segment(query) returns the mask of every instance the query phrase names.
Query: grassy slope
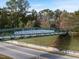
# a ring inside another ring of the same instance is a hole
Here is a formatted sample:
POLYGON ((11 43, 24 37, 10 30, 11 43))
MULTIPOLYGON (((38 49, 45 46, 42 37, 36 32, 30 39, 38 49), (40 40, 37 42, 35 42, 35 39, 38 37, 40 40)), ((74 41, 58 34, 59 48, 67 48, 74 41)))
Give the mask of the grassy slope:
MULTIPOLYGON (((43 37, 37 37, 33 38, 35 37, 31 38, 24 39, 16 40, 22 42, 35 44, 39 45, 48 46, 52 46, 55 41, 56 41, 58 36, 47 36, 43 37)), ((72 37, 69 47, 70 50, 79 50, 79 37, 72 37)), ((65 46, 64 43, 63 46, 65 46)), ((63 47, 62 46, 62 48, 63 48, 63 47)))
POLYGON ((56 40, 57 36, 47 36, 43 37, 35 37, 24 39, 17 40, 21 42, 36 44, 39 45, 47 46, 51 46, 54 41, 56 40))
POLYGON ((0 59, 11 59, 13 58, 0 54, 0 59))
POLYGON ((71 43, 70 44, 69 49, 74 50, 78 50, 79 52, 79 37, 72 37, 71 43))

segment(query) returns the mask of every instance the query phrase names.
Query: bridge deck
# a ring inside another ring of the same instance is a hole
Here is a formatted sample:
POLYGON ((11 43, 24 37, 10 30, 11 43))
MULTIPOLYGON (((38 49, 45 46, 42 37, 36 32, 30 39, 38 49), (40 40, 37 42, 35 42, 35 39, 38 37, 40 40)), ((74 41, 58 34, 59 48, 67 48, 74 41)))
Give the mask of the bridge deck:
MULTIPOLYGON (((30 29, 28 30, 26 29, 26 30, 25 29, 19 29, 15 31, 16 30, 8 29, 8 31, 10 34, 9 35, 0 35, 0 39, 20 38, 20 37, 32 37, 32 36, 60 35, 60 34, 65 34, 66 32, 63 32, 63 31, 57 31, 53 29, 30 29), (11 31, 12 33, 10 33, 11 31), (12 31, 11 30, 12 30, 12 31)), ((5 31, 4 30, 1 30, 2 32, 4 32, 4 33, 7 32, 7 30, 5 31)))

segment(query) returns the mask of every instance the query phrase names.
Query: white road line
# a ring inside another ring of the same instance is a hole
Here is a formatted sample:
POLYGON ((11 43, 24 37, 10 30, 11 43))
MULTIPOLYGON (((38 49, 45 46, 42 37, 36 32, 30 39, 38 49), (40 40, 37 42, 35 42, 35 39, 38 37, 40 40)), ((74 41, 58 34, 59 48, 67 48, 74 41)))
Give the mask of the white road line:
MULTIPOLYGON (((2 46, 0 44, 0 48, 1 47, 5 49, 7 49, 14 52, 27 55, 35 57, 39 57, 36 55, 32 54, 23 52, 16 49, 14 49, 6 47, 7 43, 3 43, 6 45, 2 46)), ((57 55, 62 57, 65 58, 70 58, 72 57, 66 56, 57 55)), ((10 44, 10 46, 14 46, 18 47, 18 46, 10 44)), ((76 58, 71 58, 74 59, 78 59, 76 58)), ((28 49, 30 49, 29 47, 28 49)), ((26 49, 27 49, 27 48, 26 47, 26 49)), ((36 50, 35 49, 35 51, 36 51, 36 50)), ((38 50, 38 52, 39 52, 39 51, 38 50)), ((52 55, 53 55, 53 54, 52 53, 52 55)), ((54 55, 55 55, 55 54, 54 53, 54 55)))
POLYGON ((2 47, 11 51, 15 51, 14 52, 23 54, 31 56, 38 56, 36 55, 35 55, 28 53, 23 52, 13 49, 5 47, 2 47))
POLYGON ((48 52, 37 50, 25 47, 22 47, 15 45, 8 43, 4 43, 6 47, 6 44, 8 46, 12 46, 19 47, 25 49, 27 49, 33 51, 44 53, 48 53, 48 52))

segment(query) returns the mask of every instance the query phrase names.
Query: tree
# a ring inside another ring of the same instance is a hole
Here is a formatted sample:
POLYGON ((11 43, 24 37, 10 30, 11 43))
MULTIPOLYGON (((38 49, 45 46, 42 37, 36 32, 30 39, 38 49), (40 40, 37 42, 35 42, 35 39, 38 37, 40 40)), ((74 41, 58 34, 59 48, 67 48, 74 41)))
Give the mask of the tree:
POLYGON ((75 13, 69 13, 65 11, 63 11, 60 17, 60 28, 64 30, 67 30, 72 31, 70 30, 74 31, 78 31, 79 25, 79 12, 76 11, 75 13))
POLYGON ((38 14, 36 10, 33 9, 31 12, 31 14, 27 15, 27 19, 29 19, 29 20, 31 24, 30 23, 31 27, 40 27, 40 23, 38 19, 36 18, 38 18, 38 14))
POLYGON ((33 27, 40 27, 41 23, 40 24, 39 20, 35 20, 33 27))
POLYGON ((38 14, 36 10, 33 9, 32 11, 31 20, 33 23, 32 22, 34 28, 35 27, 40 27, 40 23, 38 19, 36 18, 38 18, 38 14))
POLYGON ((37 20, 37 11, 33 9, 32 12, 32 20, 37 20))
POLYGON ((62 12, 62 10, 61 12, 58 8, 56 11, 55 9, 54 16, 55 14, 55 19, 58 20, 59 19, 62 12))
POLYGON ((73 26, 73 31, 75 31, 79 32, 79 10, 77 11, 75 11, 73 17, 73 23, 72 21, 74 28, 73 26))
POLYGON ((29 7, 30 7, 28 1, 29 0, 10 0, 6 2, 6 4, 9 10, 13 12, 18 12, 19 11, 21 13, 26 13, 29 7))
POLYGON ((60 16, 60 21, 59 28, 63 30, 69 30, 70 29, 69 25, 70 27, 70 22, 71 18, 70 20, 71 15, 66 11, 63 11, 61 15, 60 16))
POLYGON ((52 18, 54 14, 55 13, 51 10, 49 9, 45 9, 41 11, 40 12, 40 13, 49 18, 52 18), (47 14, 44 14, 45 13, 47 14))
POLYGON ((9 12, 10 11, 12 23, 14 26, 12 27, 20 27, 18 25, 20 22, 21 21, 24 25, 27 19, 26 20, 26 16, 29 6, 29 4, 27 0, 8 0, 10 1, 6 2, 6 4, 8 8, 9 12))
POLYGON ((10 0, 6 2, 6 4, 8 8, 11 12, 16 12, 18 8, 17 7, 17 0, 10 0))
POLYGON ((29 7, 29 3, 28 0, 17 0, 17 4, 18 10, 19 12, 26 15, 26 13, 27 13, 30 6, 29 7))
POLYGON ((55 26, 57 27, 55 28, 59 28, 60 22, 60 16, 62 12, 63 11, 61 11, 58 9, 54 11, 54 18, 56 22, 55 26))
POLYGON ((9 18, 8 12, 9 14, 8 10, 7 12, 5 8, 1 9, 0 10, 0 28, 7 28, 11 27, 11 20, 9 18))
POLYGON ((52 10, 48 9, 45 9, 39 12, 39 17, 41 22, 41 26, 47 28, 45 27, 49 28, 50 26, 50 22, 49 22, 51 18, 52 20, 54 13, 52 10))

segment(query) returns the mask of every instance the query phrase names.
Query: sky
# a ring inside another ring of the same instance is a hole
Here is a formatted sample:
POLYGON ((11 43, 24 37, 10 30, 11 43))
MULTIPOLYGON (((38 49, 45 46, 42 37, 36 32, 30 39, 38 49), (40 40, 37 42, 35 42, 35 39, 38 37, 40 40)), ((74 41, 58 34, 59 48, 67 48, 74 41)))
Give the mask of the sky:
MULTIPOLYGON (((50 9, 54 11, 54 10, 58 9, 63 10, 67 10, 69 12, 73 12, 79 10, 79 0, 28 0, 30 4, 31 7, 30 10, 34 9, 38 11, 45 9, 50 9)), ((0 0, 0 7, 2 7, 7 6, 5 4, 7 0, 0 0)))

